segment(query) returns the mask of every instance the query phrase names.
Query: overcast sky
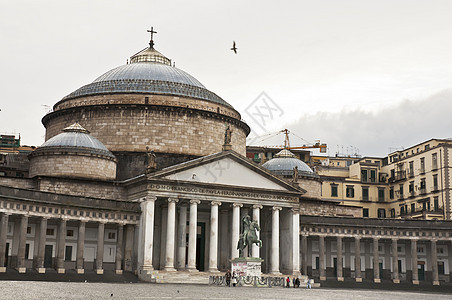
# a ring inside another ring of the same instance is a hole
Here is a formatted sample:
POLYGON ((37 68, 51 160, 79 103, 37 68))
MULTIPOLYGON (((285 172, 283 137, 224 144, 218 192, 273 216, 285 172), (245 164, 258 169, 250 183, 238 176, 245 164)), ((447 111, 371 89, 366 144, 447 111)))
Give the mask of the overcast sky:
MULTIPOLYGON (((149 39, 146 30, 152 25, 156 31, 155 48, 174 61, 177 67, 189 73, 236 108, 253 129, 253 143, 258 143, 259 137, 286 127, 310 143, 317 139, 329 145, 329 154, 358 152, 362 155, 384 155, 396 148, 407 147, 431 138, 452 138, 450 117, 452 89, 452 1, 429 0, 385 1, 175 1, 14 1, 0 0, 0 63, 1 67, 0 132, 21 134, 23 144, 38 145, 43 144, 44 128, 40 121, 47 109, 68 94, 113 68, 126 63, 126 59, 147 46, 149 39), (279 111, 263 125, 249 113, 260 102, 255 100, 263 91, 279 111), (233 54, 230 49, 233 40, 237 41, 238 55, 233 54)), ((305 143, 294 137, 291 144, 305 143)))

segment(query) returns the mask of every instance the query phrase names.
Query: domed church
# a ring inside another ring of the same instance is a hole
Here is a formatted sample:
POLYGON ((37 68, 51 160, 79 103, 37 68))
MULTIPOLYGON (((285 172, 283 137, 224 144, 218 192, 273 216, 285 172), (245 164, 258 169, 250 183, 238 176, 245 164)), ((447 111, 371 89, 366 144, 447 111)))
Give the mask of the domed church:
MULTIPOLYGON (((261 272, 275 276, 304 274, 323 280, 334 273, 338 280, 353 276, 358 281, 368 277, 379 280, 381 271, 369 265, 371 254, 375 265, 379 266, 379 240, 390 239, 395 227, 384 220, 368 222, 361 217, 361 208, 320 199, 322 182, 312 169, 286 149, 261 166, 246 158, 246 137, 251 131, 237 110, 186 72, 175 67, 170 60, 154 48, 152 28, 149 46, 130 57, 130 62, 107 72, 58 101, 42 120, 46 133, 45 142, 28 155, 29 163, 28 178, 0 176, 0 274, 14 268, 19 273, 64 273, 113 273, 134 272, 142 281, 163 282, 188 282, 197 277, 200 283, 208 283, 208 276, 231 268, 231 259, 239 257, 238 244, 242 220, 246 215, 259 226, 258 237, 262 242, 262 248, 252 244, 250 256, 263 259, 261 272), (360 252, 361 243, 365 257, 351 256, 350 248, 360 252)), ((405 223, 397 226, 410 234, 419 227, 405 223)), ((394 267, 388 274, 398 274, 394 267)), ((442 223, 432 230, 441 230, 442 223)))
POLYGON ((172 65, 171 60, 154 49, 154 42, 150 41, 149 47, 132 56, 129 64, 117 67, 105 73, 92 82, 71 93, 55 104, 52 111, 41 120, 46 129, 46 141, 59 133, 64 128, 78 122, 90 131, 92 136, 100 140, 118 158, 117 179, 121 180, 139 175, 145 170, 146 146, 151 147, 156 156, 158 169, 163 167, 222 151, 224 126, 229 126, 233 133, 231 143, 231 149, 245 156, 245 140, 251 129, 241 119, 240 114, 231 105, 214 93, 205 88, 196 78, 172 65))

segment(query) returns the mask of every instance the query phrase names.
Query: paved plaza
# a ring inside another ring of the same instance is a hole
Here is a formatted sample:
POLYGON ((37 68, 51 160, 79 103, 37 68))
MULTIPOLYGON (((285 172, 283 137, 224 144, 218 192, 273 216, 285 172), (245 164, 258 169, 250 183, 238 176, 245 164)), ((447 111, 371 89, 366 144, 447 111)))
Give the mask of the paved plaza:
POLYGON ((248 299, 308 299, 312 300, 321 299, 389 299, 393 300, 402 299, 408 299, 412 300, 419 299, 450 299, 452 295, 432 293, 406 292, 377 290, 317 289, 307 289, 301 288, 297 289, 276 287, 270 288, 237 287, 233 288, 211 286, 191 285, 159 284, 133 283, 91 283, 20 281, 1 281, 0 286, 0 299, 121 299, 248 299))

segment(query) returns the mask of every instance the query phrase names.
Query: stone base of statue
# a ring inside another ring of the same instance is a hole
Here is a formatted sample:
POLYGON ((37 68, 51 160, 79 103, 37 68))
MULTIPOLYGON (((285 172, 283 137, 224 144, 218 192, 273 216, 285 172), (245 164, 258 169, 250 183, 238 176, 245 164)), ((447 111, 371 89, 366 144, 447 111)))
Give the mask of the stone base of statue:
POLYGON ((237 276, 252 277, 261 277, 261 265, 264 259, 252 257, 244 257, 242 258, 235 258, 231 260, 231 273, 234 274, 234 271, 237 276))

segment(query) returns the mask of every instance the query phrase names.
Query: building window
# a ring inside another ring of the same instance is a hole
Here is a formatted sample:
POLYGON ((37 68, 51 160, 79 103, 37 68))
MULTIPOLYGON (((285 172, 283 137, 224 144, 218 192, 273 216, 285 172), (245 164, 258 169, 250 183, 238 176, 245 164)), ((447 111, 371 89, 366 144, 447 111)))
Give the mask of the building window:
POLYGON ((53 236, 55 235, 55 231, 54 228, 47 228, 46 231, 46 235, 49 236, 53 236))
POLYGON ((394 199, 394 188, 392 185, 390 188, 389 195, 390 199, 394 199))
POLYGON ((115 240, 116 238, 116 233, 114 232, 108 232, 107 239, 110 240, 115 240))
POLYGON ((390 212, 391 216, 391 218, 395 218, 395 210, 393 207, 390 212))
POLYGON ((73 237, 74 235, 74 230, 70 229, 68 230, 67 231, 67 237, 73 237))
POLYGON ((426 192, 426 179, 424 178, 422 178, 420 182, 420 194, 425 194, 426 192))
POLYGON ((381 208, 379 208, 377 212, 378 214, 378 218, 386 218, 386 210, 381 208))
POLYGON ((376 182, 376 170, 370 170, 370 181, 372 182, 376 182))
POLYGON ((71 261, 72 259, 72 246, 66 246, 65 249, 65 261, 71 261))
POLYGON ((433 175, 433 191, 438 191, 438 175, 433 175))
POLYGON ((351 198, 355 197, 354 196, 354 187, 352 186, 347 186, 346 189, 346 197, 351 198))
POLYGON ((411 206, 411 213, 415 213, 415 203, 412 203, 411 206))
POLYGON ((363 217, 369 217, 369 209, 367 208, 363 208, 363 217))
POLYGON ((417 253, 424 253, 424 247, 422 246, 418 246, 417 251, 417 253))
POLYGON ((399 187, 399 196, 402 200, 403 196, 403 192, 404 188, 403 190, 403 184, 400 184, 399 187))
POLYGON ((28 226, 26 232, 27 234, 31 234, 31 228, 32 227, 28 226))
POLYGON ((426 211, 430 211, 430 201, 427 201, 423 202, 423 210, 426 211))
POLYGON ((362 187, 362 200, 365 201, 369 201, 369 187, 362 187))
POLYGON ((383 188, 378 188, 378 201, 383 202, 385 201, 385 189, 383 188))
POLYGON ((420 171, 421 175, 423 173, 425 173, 425 158, 420 158, 420 171))
POLYGON ((443 261, 438 261, 438 275, 443 275, 445 274, 445 270, 444 263, 443 261))
POLYGON ((338 186, 334 184, 331 184, 331 196, 334 197, 338 197, 338 186))
POLYGON ((319 266, 319 258, 317 255, 315 258, 315 269, 319 270, 317 269, 321 268, 319 266))
POLYGON ((414 176, 414 163, 415 162, 411 161, 409 163, 409 170, 408 170, 409 172, 409 176, 412 177, 414 176))
POLYGON ((437 195, 435 198, 434 196, 434 211, 439 211, 439 199, 437 195))
POLYGON ((409 184, 409 194, 410 196, 414 196, 415 192, 414 187, 414 181, 410 181, 409 184))
POLYGON ((403 215, 405 214, 405 209, 402 205, 402 207, 400 207, 400 214, 403 215))
POLYGON ((434 170, 438 169, 437 158, 437 153, 433 153, 432 156, 432 170, 434 170))
POLYGON ((367 182, 368 180, 368 170, 364 169, 362 169, 361 172, 361 178, 362 182, 367 182))

